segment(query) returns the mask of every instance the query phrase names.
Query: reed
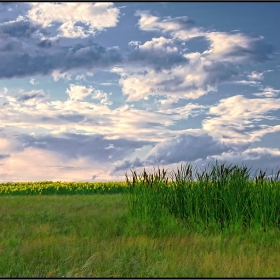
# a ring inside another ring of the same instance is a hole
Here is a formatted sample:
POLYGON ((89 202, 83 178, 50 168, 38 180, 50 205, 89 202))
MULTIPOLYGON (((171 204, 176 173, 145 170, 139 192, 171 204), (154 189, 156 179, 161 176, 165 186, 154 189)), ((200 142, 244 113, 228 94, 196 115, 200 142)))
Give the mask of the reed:
POLYGON ((191 164, 184 166, 181 165, 181 169, 171 173, 171 181, 166 175, 166 171, 158 168, 158 172, 151 175, 146 174, 145 167, 142 175, 137 176, 136 172, 131 170, 132 174, 132 181, 128 180, 127 172, 125 175, 129 190, 126 196, 130 214, 134 217, 138 217, 142 219, 150 219, 155 223, 164 220, 165 215, 172 215, 181 220, 185 220, 187 226, 199 228, 202 230, 209 229, 214 229, 215 231, 228 230, 240 231, 255 227, 259 227, 265 230, 272 227, 280 227, 280 186, 278 178, 280 170, 276 173, 275 177, 268 180, 264 178, 266 172, 262 173, 255 177, 255 181, 251 181, 247 167, 230 166, 226 167, 224 162, 220 167, 216 160, 216 166, 213 165, 210 174, 205 173, 205 171, 201 174, 193 172, 191 164), (197 181, 194 181, 194 173, 196 176, 197 181))

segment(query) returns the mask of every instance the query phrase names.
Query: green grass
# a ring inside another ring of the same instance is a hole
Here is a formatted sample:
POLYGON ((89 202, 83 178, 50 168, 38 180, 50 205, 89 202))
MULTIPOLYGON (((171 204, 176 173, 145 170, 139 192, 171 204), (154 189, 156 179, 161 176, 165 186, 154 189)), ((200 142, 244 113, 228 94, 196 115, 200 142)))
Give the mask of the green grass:
POLYGON ((41 182, 25 184, 0 184, 0 277, 115 277, 119 278, 154 277, 280 277, 280 251, 279 206, 280 202, 278 177, 270 181, 265 181, 262 172, 254 182, 248 180, 246 169, 222 167, 214 167, 210 175, 206 174, 198 175, 198 179, 195 183, 192 178, 193 173, 190 167, 172 174, 172 182, 165 178, 166 170, 148 176, 144 170, 143 178, 134 172, 132 183, 127 179, 127 183, 102 185, 76 184, 41 182), (77 194, 79 189, 83 194, 77 194))
POLYGON ((183 222, 178 220, 171 216, 157 225, 153 224, 149 220, 131 219, 127 211, 127 207, 121 195, 106 195, 46 196, 0 196, 0 211, 1 215, 0 224, 0 276, 13 278, 20 277, 155 277, 280 277, 280 271, 280 233, 278 229, 272 229, 265 232, 259 230, 249 231, 244 234, 214 233, 196 233, 185 227, 183 222))
POLYGON ((156 173, 148 176, 145 170, 141 176, 137 177, 136 173, 132 172, 133 179, 131 183, 126 175, 127 183, 130 185, 128 197, 128 202, 131 215, 135 217, 144 218, 149 218, 156 222, 167 215, 171 215, 177 218, 185 220, 189 227, 199 229, 202 231, 207 230, 243 231, 255 227, 265 230, 269 228, 278 228, 280 225, 280 185, 277 181, 280 171, 278 171, 274 179, 264 180, 265 173, 260 172, 259 176, 255 178, 255 182, 249 179, 249 172, 246 167, 240 168, 238 166, 230 167, 225 167, 224 164, 219 167, 216 161, 216 166, 213 166, 210 175, 204 173, 201 175, 196 172, 198 180, 194 181, 191 165, 188 165, 186 169, 181 166, 181 170, 171 173, 172 183, 168 182, 169 178, 165 178, 166 171, 156 173))

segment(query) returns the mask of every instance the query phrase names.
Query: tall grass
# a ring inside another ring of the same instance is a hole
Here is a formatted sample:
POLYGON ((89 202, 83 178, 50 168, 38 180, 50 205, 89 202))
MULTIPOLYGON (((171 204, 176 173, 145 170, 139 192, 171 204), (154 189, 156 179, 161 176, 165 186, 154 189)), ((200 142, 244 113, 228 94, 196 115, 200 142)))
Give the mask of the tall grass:
POLYGON ((144 168, 143 174, 137 177, 136 171, 131 171, 133 178, 131 183, 126 173, 126 180, 129 186, 129 190, 127 200, 131 216, 143 219, 150 219, 155 223, 164 220, 164 216, 171 215, 185 221, 188 226, 204 230, 207 229, 214 229, 215 231, 228 230, 245 230, 254 227, 258 227, 266 230, 271 227, 280 227, 280 185, 277 181, 280 171, 278 171, 274 179, 264 180, 265 172, 260 171, 260 175, 255 177, 255 182, 249 179, 249 170, 245 167, 218 165, 216 160, 216 166, 212 166, 212 171, 208 174, 204 172, 199 175, 196 171, 197 181, 193 181, 193 172, 190 164, 175 172, 171 173, 171 182, 165 176, 167 171, 158 169, 158 172, 148 176, 144 168))

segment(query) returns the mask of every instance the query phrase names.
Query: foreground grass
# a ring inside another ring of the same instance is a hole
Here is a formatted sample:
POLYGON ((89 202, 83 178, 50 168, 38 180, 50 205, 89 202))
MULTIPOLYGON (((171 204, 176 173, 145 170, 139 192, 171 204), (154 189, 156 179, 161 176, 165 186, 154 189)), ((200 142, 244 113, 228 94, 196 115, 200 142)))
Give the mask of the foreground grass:
POLYGON ((155 225, 149 220, 131 219, 127 211, 127 206, 121 195, 97 195, 47 196, 43 195, 33 196, 0 196, 0 277, 126 277, 130 278, 137 277, 280 277, 280 232, 277 228, 266 231, 256 229, 239 234, 233 234, 229 232, 196 233, 185 226, 184 222, 177 219, 173 216, 167 216, 155 225))

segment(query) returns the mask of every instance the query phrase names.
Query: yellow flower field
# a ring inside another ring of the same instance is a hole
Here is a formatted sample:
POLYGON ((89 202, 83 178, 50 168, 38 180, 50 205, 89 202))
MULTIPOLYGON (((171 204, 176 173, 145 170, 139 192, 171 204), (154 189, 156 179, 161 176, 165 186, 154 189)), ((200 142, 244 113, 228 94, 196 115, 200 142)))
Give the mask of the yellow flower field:
POLYGON ((43 195, 64 194, 68 195, 81 194, 109 194, 124 193, 127 189, 128 186, 126 182, 100 182, 96 183, 82 182, 63 182, 59 181, 55 182, 49 181, 44 181, 42 182, 25 182, 13 183, 9 182, 5 183, 0 183, 0 195, 43 195))

